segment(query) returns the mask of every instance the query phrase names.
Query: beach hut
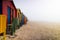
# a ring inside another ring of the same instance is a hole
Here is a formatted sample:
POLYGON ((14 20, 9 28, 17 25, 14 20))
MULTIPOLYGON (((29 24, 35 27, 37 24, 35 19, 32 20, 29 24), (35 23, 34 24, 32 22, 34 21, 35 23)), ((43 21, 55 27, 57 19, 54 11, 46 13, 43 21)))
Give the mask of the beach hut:
POLYGON ((0 9, 2 12, 0 13, 7 16, 7 23, 10 24, 12 23, 12 19, 16 17, 17 17, 17 11, 15 6, 13 0, 0 0, 1 4, 1 9, 0 9))
MULTIPOLYGON (((13 19, 17 17, 17 11, 15 6, 13 0, 0 0, 0 15, 5 15, 7 20, 6 20, 7 30, 8 32, 7 33, 9 33, 9 32, 11 33, 10 31, 15 31, 15 23, 16 23, 16 20, 14 22, 13 19), (12 27, 10 28, 11 24, 13 24, 12 27), (8 28, 8 24, 10 25, 8 28), (11 30, 10 30, 11 29, 11 30), (13 29, 13 30, 12 29, 13 29)), ((13 32, 12 33, 13 33, 13 32)))

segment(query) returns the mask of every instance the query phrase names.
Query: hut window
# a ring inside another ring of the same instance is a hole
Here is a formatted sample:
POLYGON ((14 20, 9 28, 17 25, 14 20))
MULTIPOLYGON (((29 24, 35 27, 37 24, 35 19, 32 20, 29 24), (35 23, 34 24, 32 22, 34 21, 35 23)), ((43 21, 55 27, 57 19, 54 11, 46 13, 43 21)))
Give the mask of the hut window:
POLYGON ((0 14, 2 14, 2 1, 0 0, 0 14))

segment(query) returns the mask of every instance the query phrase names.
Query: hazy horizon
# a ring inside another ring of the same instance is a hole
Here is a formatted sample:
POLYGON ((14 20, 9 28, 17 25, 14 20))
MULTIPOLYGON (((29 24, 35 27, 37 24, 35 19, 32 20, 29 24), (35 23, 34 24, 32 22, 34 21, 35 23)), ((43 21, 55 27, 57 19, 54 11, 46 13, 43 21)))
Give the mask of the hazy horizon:
POLYGON ((17 8, 20 8, 21 10, 24 14, 25 15, 26 15, 29 20, 32 21, 42 21, 55 22, 60 22, 60 7, 59 3, 60 5, 60 0, 17 0, 19 1, 15 0, 14 1, 14 2, 17 8))

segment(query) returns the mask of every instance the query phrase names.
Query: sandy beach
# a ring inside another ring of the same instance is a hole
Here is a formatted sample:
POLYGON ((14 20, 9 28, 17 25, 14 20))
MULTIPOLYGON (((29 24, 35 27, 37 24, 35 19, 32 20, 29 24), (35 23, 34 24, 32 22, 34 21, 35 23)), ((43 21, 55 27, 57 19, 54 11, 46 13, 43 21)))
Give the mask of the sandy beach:
POLYGON ((31 22, 27 22, 27 24, 26 24, 21 27, 19 28, 21 29, 16 30, 15 34, 18 35, 14 38, 11 38, 7 37, 7 40, 60 40, 60 23, 53 23, 49 22, 51 23, 47 22, 35 22, 29 21, 31 22))

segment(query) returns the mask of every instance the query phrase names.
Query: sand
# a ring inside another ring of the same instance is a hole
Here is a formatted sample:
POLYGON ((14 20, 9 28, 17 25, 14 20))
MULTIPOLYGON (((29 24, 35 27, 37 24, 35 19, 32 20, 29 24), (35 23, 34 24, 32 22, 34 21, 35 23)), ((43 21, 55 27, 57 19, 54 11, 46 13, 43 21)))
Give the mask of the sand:
POLYGON ((60 23, 56 23, 46 22, 35 22, 29 21, 31 22, 27 22, 27 24, 26 24, 21 27, 19 28, 21 29, 16 30, 15 34, 18 35, 14 38, 11 38, 7 37, 7 40, 60 40, 60 23))

